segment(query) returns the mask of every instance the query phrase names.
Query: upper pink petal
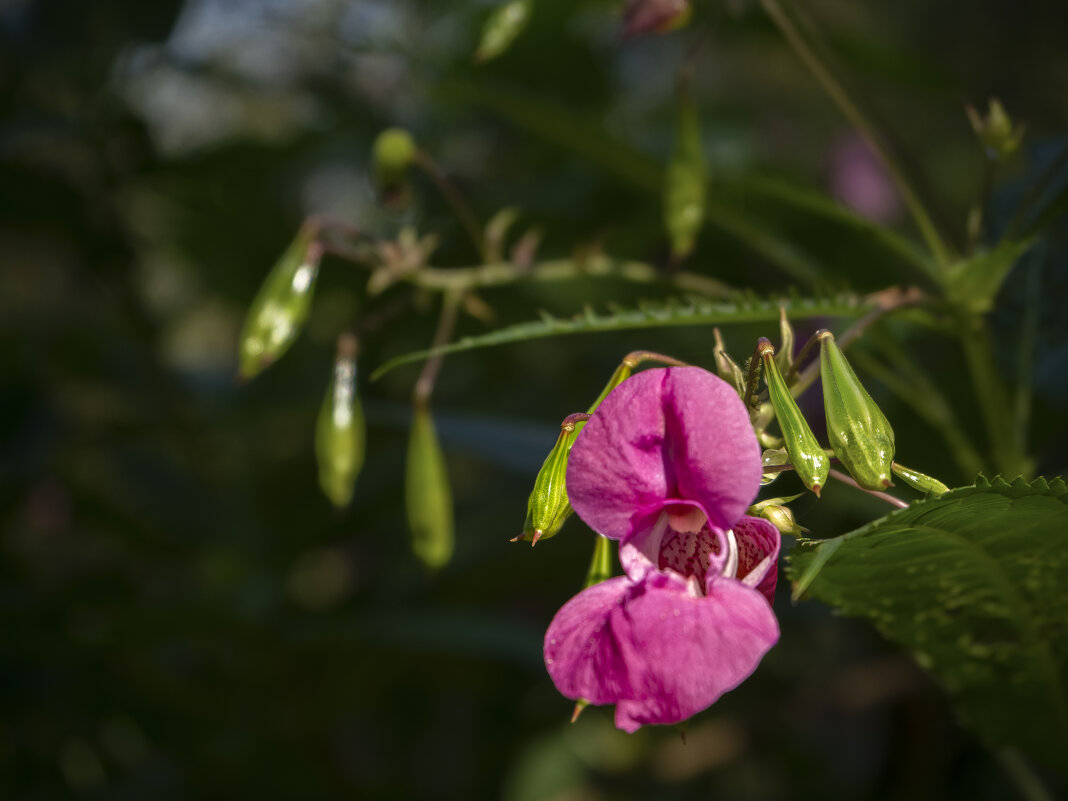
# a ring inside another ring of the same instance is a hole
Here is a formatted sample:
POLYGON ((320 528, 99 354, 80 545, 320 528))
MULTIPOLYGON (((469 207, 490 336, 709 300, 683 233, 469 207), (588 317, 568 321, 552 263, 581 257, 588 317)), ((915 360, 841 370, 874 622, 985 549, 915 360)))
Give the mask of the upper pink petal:
POLYGON ((692 501, 701 506, 711 524, 725 531, 739 519, 758 491, 761 471, 760 448, 749 422, 748 413, 732 387, 709 372, 697 367, 673 367, 643 371, 627 379, 606 397, 577 438, 570 454, 566 480, 571 506, 595 531, 614 539, 624 539, 642 518, 647 518, 671 501, 692 501))

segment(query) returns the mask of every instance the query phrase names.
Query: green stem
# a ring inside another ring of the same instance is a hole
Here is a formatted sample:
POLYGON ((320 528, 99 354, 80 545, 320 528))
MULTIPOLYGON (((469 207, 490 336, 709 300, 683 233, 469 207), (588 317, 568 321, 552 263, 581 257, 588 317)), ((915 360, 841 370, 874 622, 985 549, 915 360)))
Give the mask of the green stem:
POLYGON ((595 547, 584 585, 587 588, 612 577, 613 573, 612 554, 612 541, 600 535, 596 535, 595 547))
POLYGON ((1017 436, 1006 388, 995 371, 991 340, 985 322, 981 317, 970 317, 961 322, 961 342, 990 442, 991 452, 995 468, 1008 479, 1020 475, 1029 476, 1032 468, 1022 449, 1022 445, 1017 436))
MULTIPOLYGON (((810 71, 835 105, 867 142, 887 170, 898 189, 923 238, 935 259, 944 271, 951 261, 950 252, 940 236, 928 212, 902 171, 893 160, 878 138, 873 127, 842 86, 810 46, 776 0, 760 0, 762 6, 798 57, 810 71)), ((940 280, 941 274, 932 276, 940 280)))
MULTIPOLYGON (((723 282, 692 272, 666 273, 647 263, 615 259, 605 256, 595 256, 580 260, 570 259, 545 260, 525 269, 511 262, 500 262, 475 266, 451 268, 423 267, 406 274, 396 276, 396 280, 403 281, 433 292, 465 291, 475 289, 505 286, 521 282, 551 282, 575 280, 585 278, 612 278, 638 284, 662 284, 710 298, 728 298, 734 296, 734 290, 723 282)), ((336 249, 338 255, 349 255, 336 249)))

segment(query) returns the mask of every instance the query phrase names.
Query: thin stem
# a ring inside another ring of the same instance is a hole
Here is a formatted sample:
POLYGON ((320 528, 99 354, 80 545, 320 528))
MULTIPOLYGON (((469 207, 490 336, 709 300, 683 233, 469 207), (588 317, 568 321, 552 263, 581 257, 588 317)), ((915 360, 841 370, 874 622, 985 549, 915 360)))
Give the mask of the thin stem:
POLYGON ((587 588, 611 578, 613 574, 612 553, 612 541, 598 534, 596 538, 594 550, 583 588, 587 588))
MULTIPOLYGON (((444 268, 425 266, 411 272, 395 276, 395 280, 403 281, 430 291, 441 292, 500 287, 522 282, 552 282, 576 280, 588 277, 601 278, 612 278, 638 284, 660 284, 712 298, 730 298, 736 291, 724 282, 691 272, 679 272, 667 274, 648 263, 626 260, 619 260, 606 256, 595 256, 579 260, 573 259, 546 260, 525 268, 510 262, 497 262, 468 267, 444 268)), ((329 250, 334 254, 363 266, 374 267, 365 251, 330 242, 329 250)))
POLYGON ((904 501, 884 492, 866 489, 862 487, 851 477, 834 469, 829 469, 829 476, 839 481, 862 491, 872 496, 890 504, 898 508, 906 508, 910 505, 904 501))
POLYGON ((1044 785, 1032 767, 1017 748, 1004 748, 996 751, 996 755, 1004 770, 1012 779, 1023 798, 1027 801, 1053 801, 1053 797, 1044 785))
POLYGON ((944 270, 950 263, 949 250, 938 233, 930 216, 905 176, 883 146, 867 119, 845 90, 810 46, 776 0, 760 0, 762 6, 798 57, 806 66, 841 112, 868 143, 892 178, 934 258, 944 270))
POLYGON ((1032 378, 1036 343, 1038 332, 1038 310, 1040 305, 1041 281, 1045 253, 1043 244, 1039 244, 1041 249, 1034 254, 1034 260, 1028 271, 1024 290, 1026 299, 1021 327, 1017 357, 1016 391, 1014 401, 1014 421, 1016 428, 1016 438, 1020 445, 1021 452, 1026 450, 1028 440, 1032 403, 1032 378))
MULTIPOLYGON (((863 334, 865 330, 878 320, 895 310, 922 305, 928 298, 921 290, 914 288, 903 290, 892 288, 868 295, 867 300, 875 303, 875 308, 859 319, 835 339, 843 350, 863 334)), ((811 386, 819 375, 820 364, 818 358, 797 374, 797 382, 789 388, 795 399, 811 386)), ((822 336, 818 331, 816 337, 822 336)), ((801 362, 799 357, 795 364, 801 362)))
POLYGON ((1031 468, 1016 434, 1016 428, 1013 424, 1006 387, 997 374, 994 365, 992 344, 984 321, 980 318, 973 318, 962 324, 961 342, 989 438, 994 465, 999 472, 1011 477, 1029 474, 1031 468))
MULTIPOLYGON (((437 329, 433 340, 432 347, 437 348, 446 344, 451 337, 456 320, 458 308, 462 297, 460 293, 451 292, 445 294, 442 304, 442 308, 437 329)), ((428 402, 445 355, 440 354, 427 360, 413 390, 413 399, 416 405, 425 406, 428 402)))
POLYGON ((477 218, 463 196, 455 185, 426 152, 418 150, 414 158, 414 163, 421 168, 449 204, 468 236, 480 258, 487 261, 481 227, 477 218))

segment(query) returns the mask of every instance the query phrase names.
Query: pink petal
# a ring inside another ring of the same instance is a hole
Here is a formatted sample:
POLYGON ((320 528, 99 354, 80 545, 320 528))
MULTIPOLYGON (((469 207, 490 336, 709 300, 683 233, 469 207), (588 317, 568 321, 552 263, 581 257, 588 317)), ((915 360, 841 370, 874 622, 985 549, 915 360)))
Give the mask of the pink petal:
POLYGON ((778 529, 767 520, 744 515, 733 527, 739 551, 738 579, 748 586, 754 587, 766 597, 769 603, 773 603, 777 578, 777 564, 781 538, 778 529))
POLYGON ((643 665, 644 661, 629 638, 618 636, 627 629, 620 619, 625 619, 624 605, 638 586, 623 575, 591 586, 570 599, 555 615, 546 633, 544 643, 544 660, 551 678, 561 694, 572 699, 584 698, 594 704, 611 704, 632 694, 629 664, 643 665))
POLYGON ((696 596, 686 590, 684 581, 662 572, 645 582, 648 591, 632 598, 626 607, 629 626, 628 635, 645 660, 642 672, 632 671, 629 680, 634 692, 632 696, 617 702, 615 718, 617 727, 629 733, 646 724, 671 724, 685 720, 711 705, 724 693, 736 687, 754 671, 765 654, 778 641, 779 629, 774 615, 764 596, 739 582, 727 579, 716 581, 709 596, 696 596))
POLYGON ((671 573, 657 572, 638 584, 620 576, 587 589, 573 598, 557 613, 546 634, 544 655, 549 673, 560 692, 570 698, 585 698, 595 704, 616 704, 616 726, 631 733, 642 725, 676 723, 698 713, 750 675, 779 636, 777 622, 766 600, 758 592, 734 580, 724 579, 716 582, 709 597, 699 595, 694 584, 671 573))
POLYGON ((732 386, 699 367, 651 369, 632 376, 608 395, 579 435, 570 454, 566 482, 572 507, 593 529, 610 538, 623 539, 641 519, 653 515, 669 501, 692 501, 701 506, 711 524, 725 530, 734 524, 758 492, 761 470, 760 449, 750 425, 747 411, 732 386))

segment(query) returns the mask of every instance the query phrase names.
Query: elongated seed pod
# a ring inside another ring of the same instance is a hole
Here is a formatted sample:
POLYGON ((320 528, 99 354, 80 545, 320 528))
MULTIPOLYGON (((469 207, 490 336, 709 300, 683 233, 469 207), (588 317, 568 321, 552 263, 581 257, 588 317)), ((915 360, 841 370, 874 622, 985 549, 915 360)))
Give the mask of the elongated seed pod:
POLYGON ((921 492, 929 493, 937 497, 949 492, 949 487, 939 480, 914 469, 904 466, 897 462, 892 462, 891 469, 893 473, 915 489, 921 492))
POLYGON ((499 6, 488 17, 483 27, 479 45, 474 56, 475 62, 485 62, 497 57, 507 50, 522 31, 528 22, 532 8, 532 0, 511 0, 499 6))
POLYGON ((322 251, 315 239, 316 231, 306 224, 272 268, 260 288, 248 311, 240 338, 239 357, 239 375, 244 379, 250 379, 279 359, 289 348, 300 332, 309 312, 322 251))
POLYGON ((764 366, 769 395, 782 435, 785 447, 795 471, 806 487, 818 496, 827 479, 829 470, 829 459, 812 432, 785 383, 774 355, 774 349, 767 340, 762 339, 759 350, 764 366))
POLYGON ((339 339, 333 377, 322 404, 316 427, 315 449, 318 465, 320 486, 327 497, 336 507, 343 508, 351 502, 356 481, 364 460, 366 435, 364 418, 356 389, 356 338, 345 334, 339 339))
POLYGON ((861 487, 871 490, 881 490, 891 485, 891 466, 895 451, 894 433, 886 417, 864 388, 830 333, 825 331, 820 338, 820 363, 828 439, 834 453, 861 487))
POLYGON ((412 538, 413 551, 423 563, 432 568, 439 568, 448 562, 454 550, 454 526, 451 491, 445 461, 431 416, 425 404, 417 402, 414 407, 409 442, 405 485, 407 518, 412 538))

